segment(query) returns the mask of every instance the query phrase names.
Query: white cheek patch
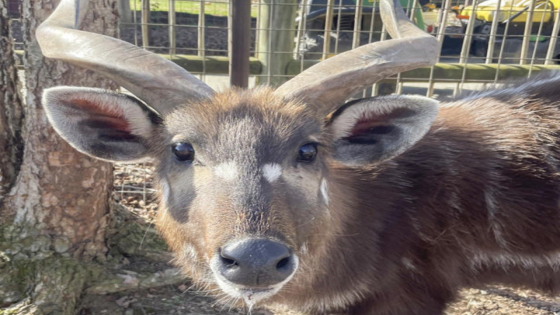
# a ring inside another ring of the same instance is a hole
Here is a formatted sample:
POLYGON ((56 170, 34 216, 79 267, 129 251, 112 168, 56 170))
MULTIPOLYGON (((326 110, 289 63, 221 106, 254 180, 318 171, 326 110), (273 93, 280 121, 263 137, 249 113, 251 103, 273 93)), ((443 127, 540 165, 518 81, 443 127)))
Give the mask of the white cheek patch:
POLYGON ((228 162, 227 162, 217 165, 214 169, 214 173, 219 177, 226 180, 232 180, 238 177, 239 173, 237 165, 232 161, 228 162))
POLYGON ((307 254, 308 252, 308 246, 306 241, 301 247, 300 250, 302 254, 307 254))
POLYGON ((280 177, 282 173, 282 169, 280 165, 275 163, 268 163, 270 164, 266 164, 262 167, 262 171, 263 175, 267 181, 271 183, 275 181, 280 177))
POLYGON ((168 181, 165 179, 164 178, 161 182, 162 190, 163 190, 163 194, 162 199, 163 197, 163 202, 167 203, 168 199, 169 201, 170 193, 170 187, 168 181))
POLYGON ((192 245, 188 244, 185 247, 185 254, 192 259, 196 259, 198 254, 197 253, 196 249, 192 245))
POLYGON ((329 205, 328 185, 328 184, 325 178, 321 182, 320 186, 320 190, 323 198, 327 206, 328 205, 329 205))

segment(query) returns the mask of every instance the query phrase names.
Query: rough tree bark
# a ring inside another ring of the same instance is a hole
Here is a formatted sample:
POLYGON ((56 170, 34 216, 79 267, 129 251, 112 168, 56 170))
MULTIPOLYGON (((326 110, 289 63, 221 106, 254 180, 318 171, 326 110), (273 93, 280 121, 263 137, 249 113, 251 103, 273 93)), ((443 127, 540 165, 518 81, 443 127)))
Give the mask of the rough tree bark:
MULTIPOLYGON (((75 314, 75 307, 87 281, 97 274, 92 262, 104 259, 106 252, 105 235, 109 213, 108 201, 112 182, 112 165, 94 160, 72 149, 51 129, 41 105, 41 94, 45 88, 60 85, 92 86, 113 89, 118 88, 115 84, 98 76, 91 72, 75 68, 66 64, 44 59, 34 36, 36 28, 53 10, 59 2, 54 0, 24 0, 22 6, 22 14, 25 54, 24 58, 26 95, 25 102, 25 122, 22 129, 18 124, 21 118, 14 66, 5 14, 0 17, 1 34, 0 49, 0 152, 0 243, 0 308, 0 314, 75 314), (23 157, 17 154, 23 148, 23 157)), ((117 36, 118 16, 115 0, 90 1, 87 16, 81 28, 93 32, 117 36)), ((0 11, 5 12, 5 0, 0 0, 0 11)))
MULTIPOLYGON (((3 198, 15 182, 21 160, 22 147, 21 142, 22 110, 23 110, 20 96, 17 75, 16 60, 13 54, 13 48, 7 16, 7 5, 6 0, 0 0, 0 152, 4 153, 0 155, 0 208, 3 202, 3 198)), ((0 216, 0 226, 6 217, 0 216)))

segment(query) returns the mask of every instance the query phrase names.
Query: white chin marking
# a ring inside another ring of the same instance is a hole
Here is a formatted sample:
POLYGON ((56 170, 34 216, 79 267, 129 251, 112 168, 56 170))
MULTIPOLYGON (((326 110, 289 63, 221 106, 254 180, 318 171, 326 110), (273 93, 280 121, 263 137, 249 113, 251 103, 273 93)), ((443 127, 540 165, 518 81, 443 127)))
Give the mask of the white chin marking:
POLYGON ((236 164, 232 161, 228 162, 227 162, 217 165, 214 169, 214 173, 219 177, 226 180, 232 180, 238 177, 238 169, 236 164))
POLYGON ((280 177, 282 173, 282 169, 280 165, 275 163, 268 163, 270 164, 266 164, 262 167, 262 171, 263 175, 267 181, 271 183, 275 181, 280 177))
POLYGON ((320 186, 320 190, 326 205, 329 205, 328 185, 327 181, 324 178, 321 182, 320 186))

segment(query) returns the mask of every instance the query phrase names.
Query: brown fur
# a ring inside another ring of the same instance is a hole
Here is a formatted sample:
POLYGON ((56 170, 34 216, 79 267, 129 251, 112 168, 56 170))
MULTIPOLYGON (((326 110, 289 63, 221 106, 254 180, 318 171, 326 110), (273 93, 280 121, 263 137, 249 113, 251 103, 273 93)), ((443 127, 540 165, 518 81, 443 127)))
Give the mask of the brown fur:
MULTIPOLYGON (((555 293, 560 285, 560 251, 560 181, 558 177, 560 101, 556 91, 560 79, 541 78, 523 86, 489 92, 444 105, 428 134, 410 150, 392 160, 355 168, 343 167, 329 156, 330 135, 323 125, 323 119, 315 117, 298 104, 275 98, 267 88, 248 91, 227 91, 204 103, 194 104, 179 110, 167 119, 163 138, 154 139, 154 150, 162 161, 169 160, 167 145, 174 138, 195 129, 202 148, 218 152, 215 141, 226 150, 221 155, 235 154, 236 137, 224 138, 222 130, 232 116, 258 117, 262 127, 252 130, 269 141, 257 143, 275 155, 289 154, 294 148, 286 145, 300 138, 317 137, 322 145, 319 159, 313 170, 298 170, 302 182, 319 182, 321 178, 328 178, 330 205, 301 209, 291 199, 297 190, 279 194, 264 185, 254 188, 269 197, 266 202, 256 199, 260 212, 245 208, 231 197, 236 184, 216 183, 211 171, 201 168, 190 173, 162 162, 158 168, 160 177, 172 182, 172 190, 182 191, 181 184, 191 192, 191 196, 162 205, 158 226, 177 255, 176 262, 206 289, 215 289, 207 263, 209 258, 226 240, 243 235, 261 235, 283 240, 299 255, 300 267, 293 279, 277 294, 263 304, 279 303, 314 314, 341 312, 349 314, 440 314, 461 287, 498 283, 535 288, 555 293), (186 243, 197 252, 189 257, 185 252, 186 243)), ((211 153, 204 157, 209 164, 217 162, 211 153)), ((311 204, 315 201, 311 197, 301 202, 311 204)), ((249 155, 247 163, 255 162, 249 155)))

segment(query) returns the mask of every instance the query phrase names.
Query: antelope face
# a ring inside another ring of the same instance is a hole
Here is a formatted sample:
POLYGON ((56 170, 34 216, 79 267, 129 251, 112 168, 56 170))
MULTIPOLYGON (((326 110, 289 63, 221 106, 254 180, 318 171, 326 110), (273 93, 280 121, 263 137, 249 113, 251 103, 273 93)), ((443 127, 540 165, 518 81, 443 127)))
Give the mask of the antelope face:
POLYGON ((300 103, 274 96, 270 89, 264 88, 246 91, 227 91, 210 99, 191 103, 164 117, 156 116, 134 98, 101 90, 61 87, 47 91, 44 101, 51 121, 59 133, 78 150, 96 157, 112 161, 136 161, 150 157, 156 166, 161 194, 161 206, 157 225, 177 256, 175 262, 202 285, 212 283, 234 298, 242 299, 250 305, 275 294, 297 273, 300 260, 310 252, 322 246, 324 229, 333 223, 329 210, 328 174, 329 146, 330 140, 324 121, 300 103))
POLYGON ((193 264, 200 267, 201 281, 214 282, 225 292, 233 297, 244 299, 249 305, 278 292, 297 272, 302 249, 313 234, 318 234, 317 228, 328 221, 328 202, 326 161, 328 157, 323 123, 298 103, 286 101, 274 96, 268 88, 237 93, 232 91, 216 95, 212 100, 190 105, 171 114, 165 121, 164 148, 161 152, 158 170, 165 193, 162 200, 165 205, 160 217, 160 229, 169 241, 179 255, 178 261, 190 274, 193 264))

